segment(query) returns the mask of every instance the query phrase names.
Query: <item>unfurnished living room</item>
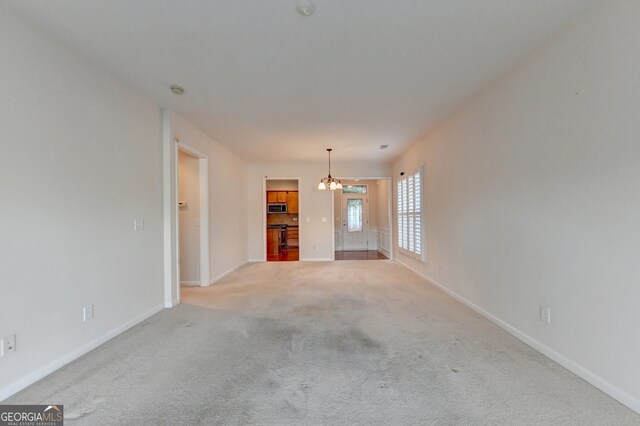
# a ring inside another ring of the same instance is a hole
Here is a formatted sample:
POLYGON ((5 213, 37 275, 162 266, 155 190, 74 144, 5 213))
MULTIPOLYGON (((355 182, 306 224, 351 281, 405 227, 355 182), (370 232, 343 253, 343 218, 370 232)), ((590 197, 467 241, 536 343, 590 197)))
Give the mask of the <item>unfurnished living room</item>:
POLYGON ((635 425, 640 423, 640 0, 0 0, 0 160, 0 425, 635 425))

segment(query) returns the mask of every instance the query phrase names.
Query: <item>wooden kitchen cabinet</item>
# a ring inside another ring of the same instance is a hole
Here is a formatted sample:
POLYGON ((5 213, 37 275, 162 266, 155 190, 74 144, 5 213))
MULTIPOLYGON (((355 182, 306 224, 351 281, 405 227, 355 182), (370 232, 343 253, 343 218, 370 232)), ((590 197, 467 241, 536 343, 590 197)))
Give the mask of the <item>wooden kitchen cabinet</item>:
POLYGON ((291 191, 287 193, 287 209, 289 214, 298 214, 299 211, 298 206, 298 192, 294 191, 291 191))
POLYGON ((292 248, 298 248, 299 246, 299 234, 298 227, 289 227, 287 231, 287 247, 291 249, 292 248))
POLYGON ((287 203, 287 212, 290 214, 298 214, 299 212, 298 191, 267 191, 267 203, 287 203))
POLYGON ((276 229, 268 228, 267 231, 267 254, 276 255, 280 254, 279 253, 281 240, 280 242, 280 229, 276 229))

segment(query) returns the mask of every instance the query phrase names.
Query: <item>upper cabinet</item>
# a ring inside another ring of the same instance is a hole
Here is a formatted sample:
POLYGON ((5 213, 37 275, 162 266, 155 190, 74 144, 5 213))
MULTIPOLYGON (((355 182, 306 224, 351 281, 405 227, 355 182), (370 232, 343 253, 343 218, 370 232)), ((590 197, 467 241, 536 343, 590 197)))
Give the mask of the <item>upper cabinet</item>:
POLYGON ((267 191, 267 203, 287 203, 287 212, 291 214, 298 214, 299 210, 298 201, 298 191, 267 191))
POLYGON ((288 213, 293 214, 298 214, 299 209, 298 208, 298 192, 291 191, 287 193, 287 207, 288 213))

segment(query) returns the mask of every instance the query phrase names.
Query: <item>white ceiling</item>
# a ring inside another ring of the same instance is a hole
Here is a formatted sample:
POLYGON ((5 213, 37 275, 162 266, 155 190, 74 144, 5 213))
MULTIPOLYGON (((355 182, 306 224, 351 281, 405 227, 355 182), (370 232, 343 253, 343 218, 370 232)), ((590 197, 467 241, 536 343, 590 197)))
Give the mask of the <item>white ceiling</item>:
POLYGON ((430 130, 465 99, 503 73, 597 0, 315 0, 316 14, 306 18, 296 13, 294 0, 12 0, 8 2, 17 12, 35 21, 116 74, 141 93, 184 116, 216 140, 250 161, 326 160, 325 147, 334 147, 334 160, 364 160, 387 161, 398 155, 406 146, 430 130), (184 85, 187 93, 179 98, 169 92, 170 84, 184 85), (380 144, 390 144, 389 150, 378 150, 380 144))

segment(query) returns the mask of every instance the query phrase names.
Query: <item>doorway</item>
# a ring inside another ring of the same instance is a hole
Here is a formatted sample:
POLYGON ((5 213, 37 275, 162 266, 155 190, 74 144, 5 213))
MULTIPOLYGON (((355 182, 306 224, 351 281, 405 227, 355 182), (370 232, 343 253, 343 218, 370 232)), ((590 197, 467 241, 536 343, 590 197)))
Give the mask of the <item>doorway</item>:
POLYGON ((342 193, 342 251, 357 251, 368 250, 369 246, 369 204, 368 185, 349 185, 343 188, 342 193))
POLYGON ((299 250, 300 245, 299 220, 299 178, 265 178, 264 187, 265 258, 266 262, 298 261, 300 257, 299 250))
POLYGON ((199 167, 198 158, 183 150, 179 150, 178 155, 178 231, 179 239, 178 243, 179 251, 178 255, 179 281, 181 286, 190 285, 200 285, 200 236, 199 232, 200 208, 199 167))
POLYGON ((391 180, 387 178, 353 178, 349 179, 342 179, 343 188, 334 192, 334 224, 335 260, 374 260, 391 258, 391 235, 392 231, 391 220, 391 180))
POLYGON ((209 229, 209 184, 208 157, 185 143, 176 141, 175 163, 176 213, 175 217, 176 245, 176 268, 177 284, 176 295, 179 302, 181 286, 210 286, 209 229))

